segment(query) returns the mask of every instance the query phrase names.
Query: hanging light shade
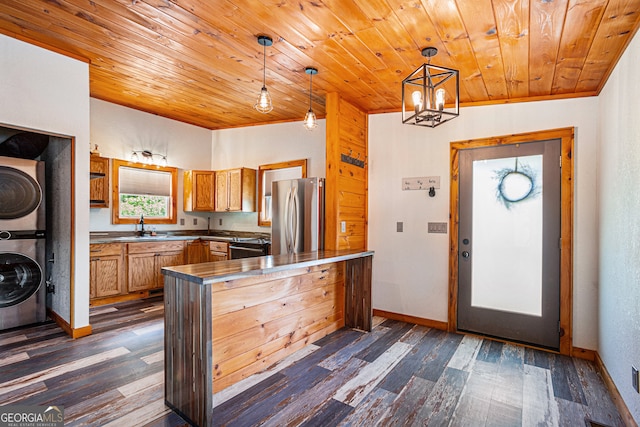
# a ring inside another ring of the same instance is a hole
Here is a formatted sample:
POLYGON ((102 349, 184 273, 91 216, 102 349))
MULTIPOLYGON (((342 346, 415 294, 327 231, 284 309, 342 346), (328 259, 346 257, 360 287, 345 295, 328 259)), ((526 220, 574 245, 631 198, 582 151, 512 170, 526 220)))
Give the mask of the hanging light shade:
POLYGON ((310 75, 309 103, 309 108, 305 116, 304 121, 304 125, 307 130, 312 130, 317 127, 317 120, 315 114, 312 109, 312 79, 313 75, 317 74, 318 70, 312 67, 308 67, 304 69, 306 74, 310 75))
POLYGON ((267 113, 272 111, 273 107, 270 95, 266 87, 266 47, 272 45, 273 41, 271 37, 266 36, 262 35, 257 38, 259 44, 263 46, 263 85, 259 96, 254 106, 256 110, 262 113, 267 113))
POLYGON ((402 122, 406 124, 430 127, 434 128, 458 116, 459 112, 459 70, 434 65, 430 64, 431 57, 435 56, 438 52, 435 47, 427 47, 421 52, 424 57, 428 58, 428 63, 421 66, 402 81, 402 122))

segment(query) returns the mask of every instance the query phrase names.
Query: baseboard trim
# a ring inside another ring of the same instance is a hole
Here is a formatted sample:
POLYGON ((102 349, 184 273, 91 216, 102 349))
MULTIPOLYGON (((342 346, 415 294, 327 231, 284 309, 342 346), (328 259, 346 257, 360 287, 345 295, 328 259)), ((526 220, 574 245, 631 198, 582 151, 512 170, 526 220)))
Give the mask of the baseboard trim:
POLYGON ((572 351, 571 356, 593 362, 597 361, 596 360, 596 356, 597 352, 593 350, 585 349, 577 347, 572 347, 572 351))
POLYGON ((47 315, 67 334, 74 339, 80 338, 86 336, 91 335, 92 331, 91 325, 79 328, 72 328, 67 321, 51 309, 47 308, 47 315))
POLYGON ((373 315, 382 317, 394 320, 406 322, 441 330, 447 331, 448 327, 448 323, 414 316, 396 313, 377 309, 373 308, 373 315))
POLYGON ((602 377, 604 382, 610 393, 614 404, 618 410, 626 427, 639 427, 621 396, 616 386, 598 353, 594 351, 595 359, 595 363, 602 377))

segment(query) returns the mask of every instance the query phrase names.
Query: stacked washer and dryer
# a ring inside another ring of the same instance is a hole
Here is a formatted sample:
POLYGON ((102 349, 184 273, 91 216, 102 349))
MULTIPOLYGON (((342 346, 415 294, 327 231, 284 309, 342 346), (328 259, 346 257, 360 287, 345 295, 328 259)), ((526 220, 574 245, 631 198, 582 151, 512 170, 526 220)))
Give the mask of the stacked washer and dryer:
POLYGON ((42 161, 0 156, 0 330, 46 321, 45 250, 46 236, 45 197, 44 187, 45 179, 45 165, 42 161))

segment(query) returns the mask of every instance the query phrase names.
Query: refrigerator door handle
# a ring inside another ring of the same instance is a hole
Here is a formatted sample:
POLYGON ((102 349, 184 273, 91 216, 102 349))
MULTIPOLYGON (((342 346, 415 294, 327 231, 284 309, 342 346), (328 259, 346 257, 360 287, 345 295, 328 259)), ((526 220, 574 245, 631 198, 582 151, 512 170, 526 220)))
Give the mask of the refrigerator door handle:
POLYGON ((298 237, 299 232, 298 221, 299 217, 298 216, 298 202, 297 191, 292 193, 292 222, 291 220, 292 226, 292 253, 295 253, 298 247, 298 237))
POLYGON ((291 252, 290 224, 291 220, 291 211, 290 213, 291 206, 291 188, 288 188, 285 202, 284 221, 283 227, 284 229, 285 244, 287 253, 291 252))

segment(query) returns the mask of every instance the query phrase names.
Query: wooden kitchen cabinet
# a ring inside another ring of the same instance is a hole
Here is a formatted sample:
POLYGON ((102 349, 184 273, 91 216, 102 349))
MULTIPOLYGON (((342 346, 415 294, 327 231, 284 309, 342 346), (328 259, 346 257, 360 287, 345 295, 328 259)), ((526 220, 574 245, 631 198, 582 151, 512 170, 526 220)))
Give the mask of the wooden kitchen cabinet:
POLYGON ((225 261, 229 259, 228 247, 228 243, 224 242, 213 241, 209 241, 209 261, 225 261))
POLYGON ((104 244, 90 244, 90 299, 94 299, 114 296, 126 293, 124 284, 123 267, 123 248, 121 243, 108 243, 104 244))
POLYGON ((256 170, 247 168, 239 168, 237 169, 223 170, 215 172, 215 211, 220 212, 254 212, 256 208, 256 170))
POLYGON ((215 180, 216 174, 214 171, 194 170, 189 170, 184 172, 183 190, 184 206, 184 211, 215 211, 215 180))
POLYGON ((127 287, 129 292, 145 291, 162 288, 164 286, 161 271, 162 267, 181 265, 185 264, 185 241, 171 241, 169 242, 151 242, 129 243, 127 250, 127 287))
POLYGON ((109 207, 109 159, 94 155, 90 155, 90 208, 105 208, 109 207))
POLYGON ((201 263, 209 261, 209 255, 210 251, 209 242, 198 239, 196 240, 187 242, 187 264, 194 264, 201 263))

